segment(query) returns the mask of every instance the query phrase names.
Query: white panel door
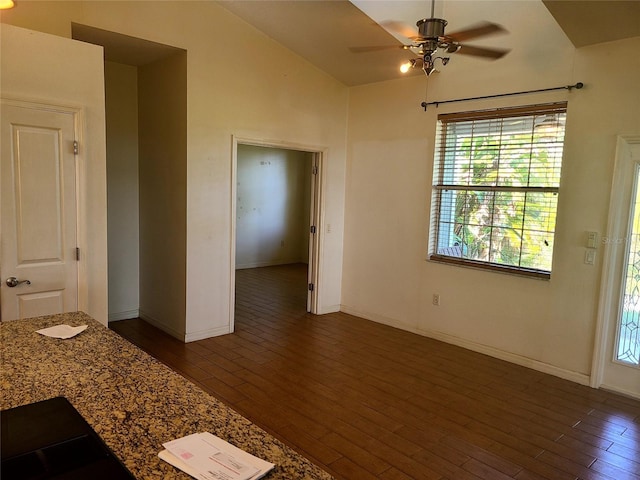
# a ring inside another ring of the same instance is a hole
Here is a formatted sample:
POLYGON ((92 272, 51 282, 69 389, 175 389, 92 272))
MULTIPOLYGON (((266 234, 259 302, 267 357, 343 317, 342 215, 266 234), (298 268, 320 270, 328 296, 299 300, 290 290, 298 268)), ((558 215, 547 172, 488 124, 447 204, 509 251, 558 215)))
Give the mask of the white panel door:
POLYGON ((46 107, 26 106, 3 101, 1 115, 1 225, 0 229, 1 253, 1 319, 5 321, 78 310, 78 270, 76 258, 77 209, 76 204, 76 173, 74 147, 76 124, 75 113, 46 107))

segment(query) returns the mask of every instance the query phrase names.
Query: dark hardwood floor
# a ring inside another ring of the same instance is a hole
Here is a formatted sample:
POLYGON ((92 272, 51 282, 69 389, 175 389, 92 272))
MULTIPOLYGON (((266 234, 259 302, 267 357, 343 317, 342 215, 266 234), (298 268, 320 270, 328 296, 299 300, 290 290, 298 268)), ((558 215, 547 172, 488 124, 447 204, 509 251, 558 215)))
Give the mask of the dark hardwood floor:
POLYGON ((114 322, 111 328, 188 378, 340 479, 527 480, 640 480, 640 402, 573 383, 437 341, 341 313, 317 316, 305 313, 306 265, 292 265, 237 271, 236 333, 186 344, 180 342, 138 319, 114 322))

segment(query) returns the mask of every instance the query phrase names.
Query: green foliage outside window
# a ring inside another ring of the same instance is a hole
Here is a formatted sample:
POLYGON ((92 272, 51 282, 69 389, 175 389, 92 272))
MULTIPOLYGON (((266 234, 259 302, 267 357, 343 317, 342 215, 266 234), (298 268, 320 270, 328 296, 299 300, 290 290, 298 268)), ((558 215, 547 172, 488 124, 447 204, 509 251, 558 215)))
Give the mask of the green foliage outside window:
POLYGON ((550 272, 551 268, 564 130, 564 112, 544 113, 513 117, 458 121, 443 126, 441 156, 436 162, 437 179, 435 187, 436 229, 436 254, 457 257, 464 260, 545 272, 550 272), (452 255, 451 246, 458 249, 452 255))

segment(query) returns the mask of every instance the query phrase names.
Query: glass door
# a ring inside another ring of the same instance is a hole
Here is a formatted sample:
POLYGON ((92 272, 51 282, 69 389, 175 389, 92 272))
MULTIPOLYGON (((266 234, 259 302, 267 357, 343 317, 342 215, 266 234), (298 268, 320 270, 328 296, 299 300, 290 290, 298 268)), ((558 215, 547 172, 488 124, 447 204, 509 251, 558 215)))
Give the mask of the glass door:
POLYGON ((602 239, 604 250, 604 260, 591 382, 591 386, 605 388, 640 399, 640 136, 621 136, 618 140, 607 230, 602 239))
POLYGON ((614 352, 614 361, 633 367, 638 367, 640 363, 640 237, 640 190, 638 186, 640 182, 640 168, 636 163, 635 168, 633 190, 631 195, 630 214, 628 229, 628 235, 623 243, 627 246, 625 254, 624 269, 624 274, 621 292, 620 309, 618 316, 614 352))

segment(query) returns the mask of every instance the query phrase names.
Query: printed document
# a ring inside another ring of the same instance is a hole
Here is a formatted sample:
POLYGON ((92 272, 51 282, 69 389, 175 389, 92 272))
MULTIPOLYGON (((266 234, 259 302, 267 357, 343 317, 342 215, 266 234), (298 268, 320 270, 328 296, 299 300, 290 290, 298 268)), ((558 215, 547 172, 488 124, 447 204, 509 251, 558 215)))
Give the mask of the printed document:
POLYGON ((162 444, 167 449, 159 453, 160 458, 179 468, 193 477, 202 480, 254 480, 260 478, 273 468, 274 464, 262 460, 240 449, 209 433, 205 432, 191 435, 162 444))

